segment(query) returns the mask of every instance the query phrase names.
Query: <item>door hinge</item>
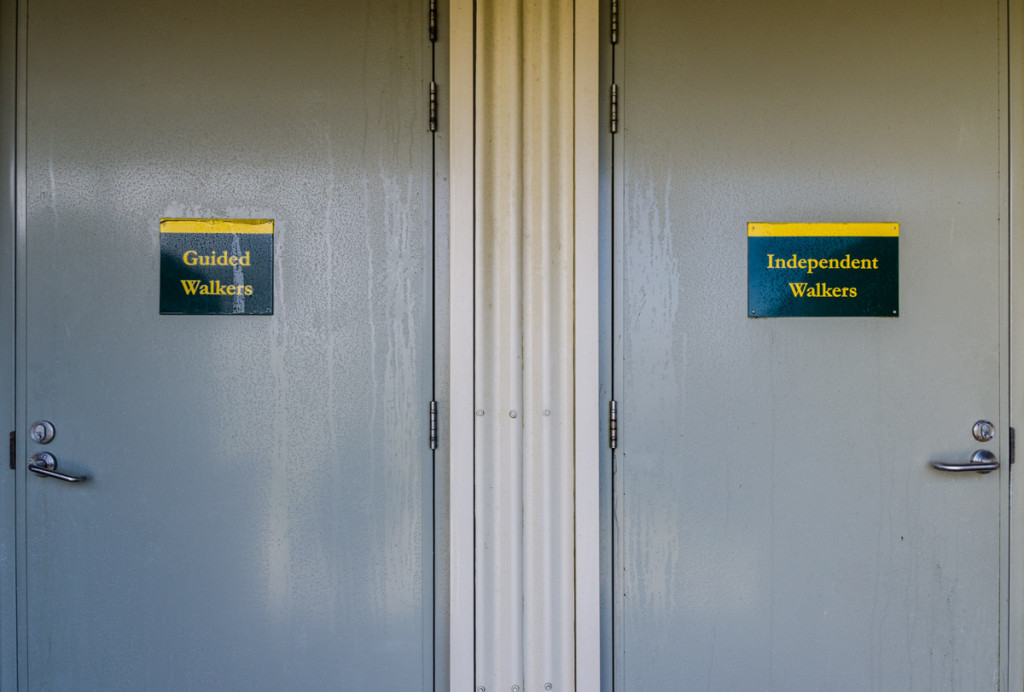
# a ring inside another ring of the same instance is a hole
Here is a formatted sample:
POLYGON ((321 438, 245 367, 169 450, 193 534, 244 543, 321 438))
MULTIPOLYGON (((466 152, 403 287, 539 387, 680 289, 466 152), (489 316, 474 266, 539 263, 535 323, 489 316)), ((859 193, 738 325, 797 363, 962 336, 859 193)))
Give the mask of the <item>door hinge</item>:
POLYGON ((431 450, 436 450, 438 445, 437 412, 437 401, 431 401, 429 405, 429 442, 431 450))
POLYGON ((617 402, 613 400, 609 402, 609 445, 611 449, 617 449, 617 402))
POLYGON ((436 0, 430 0, 429 5, 429 39, 432 43, 437 41, 437 5, 436 0))
POLYGON ((612 134, 617 133, 618 125, 618 91, 617 84, 611 84, 610 97, 610 130, 612 134))
POLYGON ((436 132, 437 128, 437 83, 431 80, 430 87, 429 110, 429 130, 432 132, 436 132))
POLYGON ((16 432, 11 430, 9 438, 9 468, 13 470, 16 469, 16 432))
POLYGON ((618 0, 611 0, 610 31, 611 44, 613 45, 617 44, 618 40, 618 0))
POLYGON ((1015 461, 1015 428, 1010 426, 1009 431, 1009 465, 1013 465, 1015 461))

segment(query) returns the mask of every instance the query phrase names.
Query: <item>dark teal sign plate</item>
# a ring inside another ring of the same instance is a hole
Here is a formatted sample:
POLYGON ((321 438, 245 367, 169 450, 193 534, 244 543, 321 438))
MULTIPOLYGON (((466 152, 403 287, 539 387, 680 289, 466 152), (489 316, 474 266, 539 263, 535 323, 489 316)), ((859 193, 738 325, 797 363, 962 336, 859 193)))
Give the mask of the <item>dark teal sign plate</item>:
POLYGON ((794 317, 801 316, 824 317, 896 317, 899 313, 899 225, 894 223, 842 224, 796 224, 750 223, 748 227, 748 316, 753 317, 794 317))
POLYGON ((160 266, 160 313, 194 315, 273 315, 273 220, 163 219, 160 228, 161 261, 160 266))

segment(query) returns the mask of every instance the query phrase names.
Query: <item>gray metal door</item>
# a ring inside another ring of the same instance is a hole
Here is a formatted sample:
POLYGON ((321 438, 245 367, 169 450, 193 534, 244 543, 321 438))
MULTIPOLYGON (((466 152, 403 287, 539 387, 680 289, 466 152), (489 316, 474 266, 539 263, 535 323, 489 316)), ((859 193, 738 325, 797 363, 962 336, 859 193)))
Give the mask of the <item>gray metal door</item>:
POLYGON ((25 689, 300 689, 411 690, 432 688, 432 460, 427 438, 431 377, 431 164, 426 99, 429 70, 426 15, 422 2, 240 2, 164 0, 93 3, 31 0, 27 14, 27 144, 21 435, 36 418, 52 421, 57 435, 48 445, 24 441, 20 456, 20 680, 25 689), (272 316, 160 316, 159 222, 163 218, 274 219, 274 311, 272 316), (73 484, 26 472, 26 457, 45 449, 57 457, 60 472, 89 480, 73 484))
POLYGON ((616 137, 615 392, 619 413, 615 488, 614 637, 616 690, 988 690, 1005 678, 1000 663, 1002 520, 1008 497, 1006 402, 1006 158, 1003 11, 999 2, 720 2, 623 1, 616 61, 621 135, 616 137), (899 317, 747 317, 747 222, 891 222, 900 223, 899 317), (930 461, 965 462, 978 449, 997 453, 1005 466, 989 475, 941 472, 930 461), (994 422, 996 439, 977 442, 971 428, 980 418, 994 422))

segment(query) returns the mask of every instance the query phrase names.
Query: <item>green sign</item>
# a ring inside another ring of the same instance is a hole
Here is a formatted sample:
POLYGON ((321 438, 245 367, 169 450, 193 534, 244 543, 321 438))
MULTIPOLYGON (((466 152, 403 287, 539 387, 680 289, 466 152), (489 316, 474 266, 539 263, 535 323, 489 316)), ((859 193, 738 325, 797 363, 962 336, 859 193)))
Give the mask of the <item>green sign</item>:
POLYGON ((899 263, 898 258, 899 224, 892 223, 749 223, 748 228, 748 313, 749 317, 840 316, 857 316, 894 317, 899 315, 899 263))
POLYGON ((163 219, 160 224, 160 313, 198 315, 273 315, 273 220, 163 219))

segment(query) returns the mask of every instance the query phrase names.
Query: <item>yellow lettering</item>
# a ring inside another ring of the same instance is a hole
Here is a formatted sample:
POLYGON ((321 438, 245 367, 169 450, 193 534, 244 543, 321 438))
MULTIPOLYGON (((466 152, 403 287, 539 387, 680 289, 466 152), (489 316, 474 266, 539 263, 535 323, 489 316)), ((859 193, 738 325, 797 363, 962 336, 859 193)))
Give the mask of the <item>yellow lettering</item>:
POLYGON ((196 292, 198 287, 201 282, 199 279, 195 279, 191 280, 181 280, 182 285, 184 290, 187 295, 194 295, 196 292))
POLYGON ((206 255, 199 255, 195 250, 188 250, 182 255, 182 259, 185 264, 189 266, 251 266, 251 261, 250 252, 245 252, 242 256, 235 255, 231 255, 226 251, 222 251, 220 255, 213 253, 206 255))

